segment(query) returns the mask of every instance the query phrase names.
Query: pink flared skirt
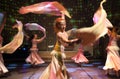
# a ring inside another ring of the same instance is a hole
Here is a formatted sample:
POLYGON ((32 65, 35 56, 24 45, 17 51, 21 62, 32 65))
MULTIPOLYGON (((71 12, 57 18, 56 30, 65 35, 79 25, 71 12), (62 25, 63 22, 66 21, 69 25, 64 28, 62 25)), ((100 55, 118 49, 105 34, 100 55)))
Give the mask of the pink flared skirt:
POLYGON ((119 48, 115 46, 109 46, 107 49, 108 53, 107 51, 107 57, 105 65, 103 68, 104 70, 111 69, 116 70, 114 71, 119 71, 120 69, 120 60, 119 51, 118 53, 119 48))
POLYGON ((71 57, 73 58, 71 59, 75 61, 75 63, 88 63, 89 61, 84 55, 82 52, 78 52, 75 56, 71 57))
POLYGON ((32 65, 36 65, 44 63, 43 59, 40 57, 37 50, 32 50, 30 54, 26 59, 27 64, 28 63, 31 63, 32 65))

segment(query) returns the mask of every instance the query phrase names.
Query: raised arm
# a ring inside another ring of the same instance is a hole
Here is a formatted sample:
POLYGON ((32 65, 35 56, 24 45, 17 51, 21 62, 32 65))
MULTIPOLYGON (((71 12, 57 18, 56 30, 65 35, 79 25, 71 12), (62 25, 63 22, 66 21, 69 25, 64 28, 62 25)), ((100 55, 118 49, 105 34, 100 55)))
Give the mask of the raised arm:
POLYGON ((42 42, 46 37, 46 30, 44 28, 44 31, 42 31, 44 35, 42 38, 35 40, 38 42, 42 42))

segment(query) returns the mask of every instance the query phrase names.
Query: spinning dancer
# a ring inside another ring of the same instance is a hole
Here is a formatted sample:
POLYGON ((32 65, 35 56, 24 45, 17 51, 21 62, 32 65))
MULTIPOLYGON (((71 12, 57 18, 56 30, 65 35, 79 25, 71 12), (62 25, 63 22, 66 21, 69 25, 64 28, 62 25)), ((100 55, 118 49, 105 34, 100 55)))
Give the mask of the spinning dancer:
POLYGON ((38 53, 38 49, 37 44, 42 42, 45 38, 46 36, 46 32, 45 28, 44 28, 38 24, 36 23, 29 23, 25 24, 27 30, 36 30, 43 31, 41 32, 45 35, 41 38, 38 38, 38 36, 39 35, 35 34, 30 37, 28 35, 29 39, 29 42, 30 40, 32 47, 31 45, 30 51, 31 51, 30 55, 26 58, 26 62, 31 63, 33 66, 44 63, 44 62, 41 58, 38 53))
MULTIPOLYGON (((15 52, 18 47, 21 47, 19 46, 23 43, 23 39, 24 35, 22 30, 22 26, 23 26, 21 21, 15 21, 18 23, 12 27, 15 28, 19 29, 18 30, 18 33, 16 34, 11 42, 5 45, 0 47, 0 54, 3 53, 11 54, 15 52)), ((7 72, 8 72, 7 68, 4 66, 2 61, 0 61, 0 72, 1 70, 3 74, 7 72)), ((1 45, 2 43, 2 37, 0 37, 1 45)), ((3 27, 4 25, 1 26, 3 27)), ((1 31, 1 28, 0 30, 1 31)), ((2 32, 0 32, 0 33, 1 33, 2 32)), ((1 59, 2 59, 2 58, 1 57, 1 59)), ((3 29, 3 28, 2 28, 2 29, 3 29)))
POLYGON ((64 53, 64 49, 67 45, 68 47, 68 43, 69 44, 77 41, 79 39, 76 39, 68 40, 68 36, 66 32, 65 33, 66 24, 65 19, 61 18, 57 18, 55 21, 54 26, 54 28, 57 40, 53 51, 51 52, 52 58, 51 62, 48 66, 43 72, 39 79, 45 79, 43 78, 50 79, 70 79, 64 63, 64 58, 66 57, 64 53))
MULTIPOLYGON (((20 47, 23 42, 23 38, 24 36, 23 32, 22 27, 23 26, 21 21, 17 21, 17 24, 13 26, 13 28, 17 28, 18 29, 18 33, 16 34, 11 42, 5 45, 0 47, 0 53, 4 53, 11 54, 15 52, 18 47, 20 47)), ((9 72, 8 71, 1 61, 0 62, 1 66, 0 64, 0 71, 1 69, 3 73, 9 72)), ((9 74, 8 73, 8 75, 9 75, 9 74)))
MULTIPOLYGON (((8 71, 9 70, 5 67, 4 63, 4 60, 2 54, 4 51, 0 51, 0 77, 5 76, 7 75, 5 75, 8 71)), ((3 19, 3 23, 1 24, 0 33, 0 47, 2 47, 3 40, 3 36, 2 38, 1 33, 4 27, 6 21, 6 17, 4 18, 3 19)))
POLYGON ((119 48, 117 44, 117 39, 120 38, 120 36, 116 34, 116 31, 115 30, 117 29, 113 28, 111 32, 109 29, 108 33, 109 37, 110 37, 108 45, 106 49, 107 51, 107 57, 105 65, 103 68, 105 71, 106 69, 106 74, 110 74, 109 71, 110 70, 114 70, 116 73, 117 78, 119 76, 119 72, 118 72, 120 69, 120 59, 119 52, 119 48))
POLYGON ((34 34, 30 39, 32 40, 30 40, 32 43, 32 47, 30 49, 31 52, 29 56, 27 57, 26 62, 33 64, 31 65, 36 65, 44 63, 44 62, 39 55, 38 52, 37 44, 43 41, 46 36, 45 32, 44 31, 44 36, 41 38, 39 40, 37 34, 34 34))

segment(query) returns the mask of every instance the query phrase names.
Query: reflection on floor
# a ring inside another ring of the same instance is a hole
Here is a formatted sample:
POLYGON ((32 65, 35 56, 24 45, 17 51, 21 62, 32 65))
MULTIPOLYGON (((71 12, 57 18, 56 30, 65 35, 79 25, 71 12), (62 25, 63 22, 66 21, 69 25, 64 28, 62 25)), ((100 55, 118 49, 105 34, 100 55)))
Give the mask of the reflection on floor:
MULTIPOLYGON (((103 69, 102 70, 103 64, 100 62, 96 62, 85 64, 77 64, 69 62, 70 63, 65 63, 67 67, 67 69, 69 73, 72 78, 73 79, 120 79, 120 77, 113 76, 116 75, 112 72, 111 71, 111 76, 109 76, 105 75, 103 69)), ((45 63, 37 66, 35 67, 34 67, 29 64, 24 63, 20 64, 11 63, 11 64, 6 65, 9 70, 10 74, 9 76, 5 77, 1 77, 0 79, 39 79, 39 77, 49 63, 45 63)))

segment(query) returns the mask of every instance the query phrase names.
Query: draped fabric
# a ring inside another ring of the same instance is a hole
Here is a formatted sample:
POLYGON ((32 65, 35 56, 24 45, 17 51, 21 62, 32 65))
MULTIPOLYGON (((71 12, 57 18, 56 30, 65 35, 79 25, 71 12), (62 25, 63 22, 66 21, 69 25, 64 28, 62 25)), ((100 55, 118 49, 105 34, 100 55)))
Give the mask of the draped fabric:
POLYGON ((38 30, 43 32, 44 36, 42 38, 38 39, 39 38, 34 39, 34 37, 31 41, 32 43, 32 47, 30 49, 31 52, 27 58, 26 57, 26 62, 33 64, 31 65, 36 65, 44 63, 44 62, 40 56, 39 57, 38 51, 39 53, 37 46, 38 42, 39 44, 43 39, 44 41, 44 39, 46 36, 46 31, 44 27, 43 29, 43 27, 36 23, 26 23, 25 26, 27 30, 38 30), (40 40, 40 41, 39 42, 39 40, 40 40))
MULTIPOLYGON (((0 17, 3 19, 1 19, 0 28, 0 47, 2 47, 3 39, 1 35, 2 31, 4 28, 4 27, 6 20, 6 14, 4 13, 0 13, 0 17)), ((2 55, 3 51, 0 51, 0 75, 1 75, 8 72, 8 70, 5 66, 4 64, 4 60, 2 55)))
POLYGON ((60 2, 54 1, 52 2, 44 2, 38 3, 31 5, 23 7, 20 8, 19 11, 20 14, 35 13, 36 14, 48 14, 57 16, 61 16, 61 12, 70 18, 71 18, 70 14, 68 12, 64 7, 64 6, 59 3, 60 2))
MULTIPOLYGON (((101 4, 97 11, 95 13, 93 19, 94 24, 98 23, 100 19, 100 18, 102 15, 101 11, 102 5, 102 1, 101 4)), ((107 27, 108 28, 112 28, 113 26, 111 22, 107 19, 107 14, 105 14, 106 16, 104 19, 103 23, 104 23, 105 28, 107 27)), ((104 29, 103 28, 103 32, 101 32, 100 37, 105 35, 108 31, 108 29, 104 29)), ((103 0, 103 1, 104 1, 105 0, 103 0)))
MULTIPOLYGON (((101 13, 99 9, 101 8, 99 8, 95 13, 93 19, 94 24, 98 23, 101 16, 101 13)), ((105 26, 108 27, 113 27, 112 23, 111 23, 107 18, 106 16, 105 22, 105 26)))
MULTIPOLYGON (((51 62, 43 72, 39 79, 70 79, 65 65, 64 62, 65 55, 64 52, 61 51, 61 46, 63 48, 58 42, 57 41, 54 49, 51 53, 52 57, 52 58, 51 62)), ((65 49, 62 49, 62 51, 63 50, 65 49)))
POLYGON ((4 51, 4 53, 6 53, 11 54, 15 52, 17 48, 19 48, 23 42, 24 35, 22 30, 23 26, 22 22, 18 21, 17 20, 17 24, 14 26, 12 27, 16 27, 18 29, 18 33, 14 36, 12 41, 9 43, 1 47, 0 46, 0 51, 4 51))
POLYGON ((38 49, 36 48, 31 48, 30 50, 31 52, 29 56, 27 57, 25 61, 28 63, 32 64, 33 65, 38 65, 44 63, 44 62, 41 57, 40 57, 38 53, 39 53, 38 49))
POLYGON ((90 27, 86 27, 74 30, 72 29, 73 30, 68 30, 67 32, 70 37, 76 37, 80 39, 81 40, 81 44, 84 46, 89 45, 91 45, 97 40, 101 37, 105 35, 107 33, 108 29, 106 26, 106 19, 107 15, 105 10, 104 10, 103 6, 102 6, 105 1, 106 0, 103 0, 100 4, 100 8, 98 10, 100 14, 99 19, 96 23, 95 25, 94 23, 94 25, 90 27))
POLYGON ((45 28, 44 28, 40 25, 36 23, 26 23, 25 26, 27 30, 39 30, 43 32, 44 30, 45 32, 45 28))

